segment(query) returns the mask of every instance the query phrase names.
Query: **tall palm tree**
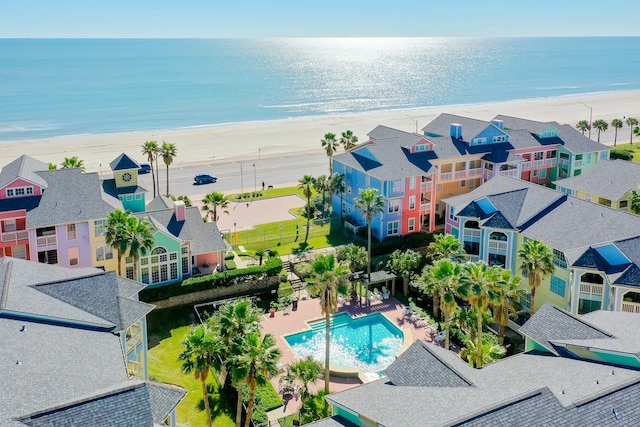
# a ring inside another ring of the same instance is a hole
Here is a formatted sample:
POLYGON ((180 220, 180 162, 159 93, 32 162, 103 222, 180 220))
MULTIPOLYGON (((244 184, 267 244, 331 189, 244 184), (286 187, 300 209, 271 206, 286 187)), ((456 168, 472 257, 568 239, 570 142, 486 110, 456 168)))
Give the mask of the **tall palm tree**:
POLYGON ((532 316, 535 312, 535 296, 536 290, 540 285, 543 278, 548 275, 553 273, 554 269, 554 257, 552 249, 541 241, 530 239, 526 239, 521 249, 518 250, 518 256, 521 262, 520 266, 522 270, 527 272, 528 283, 531 291, 530 306, 530 313, 532 316))
POLYGON ((310 220, 312 215, 311 196, 313 195, 313 189, 315 185, 315 179, 310 175, 304 175, 298 182, 298 188, 302 189, 303 194, 307 200, 306 207, 306 212, 307 222, 305 238, 304 242, 306 243, 308 239, 309 231, 310 220))
POLYGON ((336 152, 339 145, 338 141, 336 139, 336 135, 332 133, 326 133, 324 137, 325 138, 321 140, 321 144, 325 151, 328 157, 329 157, 330 175, 333 175, 332 168, 332 155, 336 152))
POLYGON ((630 127, 630 145, 632 145, 632 141, 634 132, 634 128, 638 126, 639 123, 637 119, 632 117, 628 117, 625 119, 625 123, 630 127))
POLYGON ((499 268, 500 272, 500 276, 496 282, 495 290, 497 298, 492 304, 491 308, 494 320, 498 323, 499 327, 498 339, 500 345, 504 345, 504 337, 506 328, 509 323, 509 315, 516 312, 520 305, 520 301, 525 294, 524 290, 520 288, 521 276, 513 275, 510 270, 499 268))
MULTIPOLYGON (((463 261, 465 252, 462 244, 455 236, 446 234, 436 234, 433 242, 430 243, 427 249, 427 258, 432 264, 442 259, 448 259, 457 262, 463 261)), ((438 290, 434 289, 430 294, 432 295, 434 316, 439 319, 440 296, 438 290)))
POLYGON ((202 199, 203 205, 203 210, 205 211, 205 215, 210 217, 212 221, 216 222, 219 218, 218 210, 221 210, 228 215, 229 213, 228 207, 229 203, 228 197, 219 192, 213 192, 208 194, 202 199))
POLYGON ((325 317, 325 338, 326 342, 325 346, 324 387, 325 392, 329 394, 330 364, 330 352, 331 332, 330 327, 332 315, 338 311, 338 291, 346 291, 346 286, 348 271, 346 266, 336 261, 334 254, 318 256, 312 265, 313 271, 312 279, 313 281, 312 293, 318 293, 320 296, 320 303, 321 311, 325 317))
POLYGON ((461 264, 445 258, 437 261, 433 266, 425 268, 423 275, 419 278, 417 282, 422 291, 428 294, 437 291, 440 296, 439 302, 445 323, 445 349, 449 349, 450 343, 450 327, 453 316, 458 307, 456 297, 466 297, 469 288, 461 281, 462 269, 461 264))
POLYGON ((322 211, 323 217, 325 216, 326 206, 326 192, 330 189, 329 185, 330 185, 329 181, 326 175, 321 175, 315 178, 314 188, 317 192, 322 194, 322 211))
POLYGON ((618 145, 617 144, 617 137, 618 129, 622 128, 623 127, 623 123, 622 120, 616 118, 611 121, 611 126, 615 129, 614 140, 614 146, 618 145))
MULTIPOLYGON (((355 207, 365 219, 367 223, 368 242, 367 283, 367 292, 371 277, 371 257, 372 253, 371 248, 371 242, 372 238, 371 227, 373 218, 383 211, 385 202, 383 196, 379 195, 378 194, 376 189, 369 188, 367 189, 360 190, 360 197, 355 199, 355 207)), ((369 300, 367 297, 367 305, 369 304, 369 300)))
POLYGON ((584 136, 585 134, 585 132, 591 129, 591 126, 587 120, 581 120, 576 124, 576 128, 581 131, 584 136))
POLYGON ((640 188, 639 186, 638 190, 632 190, 630 196, 630 205, 629 207, 631 211, 635 214, 640 215, 640 188))
POLYGON ((166 165, 166 180, 167 178, 166 189, 167 187, 166 193, 167 197, 170 194, 169 189, 169 167, 173 162, 174 159, 177 155, 177 150, 176 145, 172 143, 168 143, 163 141, 162 145, 160 148, 160 155, 162 156, 164 164, 166 165))
POLYGON ((481 350, 482 358, 481 364, 477 366, 477 360, 475 356, 480 353, 479 352, 476 341, 469 339, 464 342, 465 347, 460 351, 460 356, 463 360, 467 360, 468 364, 472 367, 478 368, 493 362, 503 357, 506 352, 506 348, 499 344, 488 341, 483 342, 481 350))
POLYGON ((159 151, 159 147, 156 141, 152 140, 149 140, 144 142, 142 146, 142 154, 147 156, 147 159, 151 167, 153 186, 153 197, 155 198, 158 194, 157 190, 156 181, 156 173, 154 169, 154 163, 157 157, 159 151))
POLYGON ((637 126, 633 128, 633 134, 637 136, 640 136, 640 127, 637 126))
POLYGON ((329 184, 330 190, 333 194, 340 194, 340 205, 339 209, 340 213, 340 225, 342 228, 343 220, 343 211, 342 207, 343 201, 343 197, 346 190, 346 185, 344 175, 336 173, 330 176, 329 180, 329 184))
POLYGON ((251 426, 251 420, 255 399, 255 394, 257 387, 266 385, 270 379, 278 373, 277 363, 281 356, 281 351, 275 346, 276 342, 273 334, 265 334, 262 338, 260 332, 256 331, 244 337, 235 337, 233 345, 233 354, 231 357, 234 375, 239 378, 246 378, 246 384, 249 390, 249 398, 245 423, 245 427, 251 426))
MULTIPOLYGON (((420 253, 407 249, 406 251, 396 250, 392 253, 390 258, 387 263, 387 267, 394 273, 402 277, 403 283, 403 292, 405 296, 408 296, 410 277, 416 273, 422 261, 422 256, 420 253)), ((392 293, 395 293, 395 289, 392 289, 392 293)))
POLYGON ((340 142, 342 145, 345 151, 347 151, 356 146, 356 145, 358 141, 357 135, 356 137, 351 130, 347 130, 343 132, 342 133, 342 138, 341 136, 340 142))
POLYGON ((155 244, 154 232, 155 230, 151 222, 144 218, 130 217, 127 222, 127 247, 129 254, 133 259, 133 276, 134 280, 138 280, 137 267, 140 255, 144 255, 152 250, 155 244))
POLYGON ((182 370, 186 373, 194 373, 196 379, 200 380, 201 384, 202 395, 205 407, 209 427, 213 426, 212 425, 206 381, 211 368, 216 364, 216 355, 221 349, 219 342, 214 336, 206 325, 202 324, 191 329, 183 342, 184 349, 178 358, 182 363, 182 370))
POLYGON ((118 275, 122 276, 121 272, 122 258, 128 249, 129 245, 128 227, 129 221, 132 216, 130 212, 117 209, 111 212, 110 212, 107 218, 107 225, 105 231, 105 242, 116 250, 118 266, 117 267, 118 275))
POLYGON ((368 256, 366 249, 360 246, 351 243, 340 247, 336 249, 336 256, 338 260, 342 260, 346 261, 349 268, 351 272, 355 272, 365 268, 367 262, 368 256))
POLYGON ((592 127, 598 131, 598 137, 597 142, 600 142, 600 135, 602 131, 606 131, 608 129, 608 125, 607 122, 601 119, 597 119, 599 120, 595 120, 592 124, 592 127))
POLYGON ((476 347, 476 356, 475 367, 481 367, 484 361, 483 354, 483 317, 488 311, 492 303, 499 299, 494 289, 498 275, 495 270, 490 268, 484 261, 479 261, 465 264, 461 281, 467 284, 469 292, 467 299, 469 303, 473 306, 477 314, 476 347))
POLYGON ((62 168, 80 168, 82 172, 86 172, 85 171, 84 161, 78 158, 78 156, 74 156, 70 157, 65 157, 62 163, 61 164, 62 168))

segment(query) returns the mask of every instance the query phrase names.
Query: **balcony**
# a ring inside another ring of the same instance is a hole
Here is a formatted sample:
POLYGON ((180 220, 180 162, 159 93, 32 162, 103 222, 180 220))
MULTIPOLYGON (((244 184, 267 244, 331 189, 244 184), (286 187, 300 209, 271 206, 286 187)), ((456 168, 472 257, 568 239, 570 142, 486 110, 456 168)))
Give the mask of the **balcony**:
POLYGON ((446 172, 444 173, 440 173, 439 176, 439 181, 442 182, 448 182, 453 180, 453 173, 451 172, 446 172))
POLYGON ((518 169, 512 169, 508 170, 499 171, 500 175, 510 177, 518 177, 518 169))
POLYGON ((466 177, 473 178, 482 176, 483 171, 484 170, 480 168, 477 168, 473 169, 469 169, 466 177))
POLYGON ((622 302, 621 309, 622 312, 635 313, 640 313, 640 303, 628 302, 622 302))
POLYGON ((421 203, 420 206, 420 212, 427 212, 431 211, 431 204, 430 202, 428 203, 421 203))
POLYGON ((504 241, 493 240, 489 240, 489 246, 488 244, 489 249, 493 249, 502 251, 506 251, 508 246, 508 242, 504 241))
POLYGON ((422 182, 420 188, 422 190, 430 190, 432 187, 432 181, 424 181, 426 182, 422 182))
POLYGON ((595 284, 584 282, 580 282, 579 291, 581 293, 589 294, 594 295, 602 295, 603 293, 603 285, 601 284, 595 284))
POLYGON ((57 241, 57 237, 54 235, 50 235, 52 236, 41 236, 36 238, 36 241, 37 247, 44 247, 49 246, 56 245, 57 241))
POLYGON ((464 233, 464 237, 475 238, 480 238, 481 236, 481 230, 479 229, 466 229, 465 227, 464 233))
POLYGON ((27 240, 28 238, 28 231, 26 230, 22 230, 18 231, 14 231, 6 232, 2 233, 1 238, 2 242, 15 242, 21 240, 27 240))
POLYGON ((569 164, 569 159, 563 159, 561 158, 558 162, 558 164, 562 167, 568 168, 569 164))

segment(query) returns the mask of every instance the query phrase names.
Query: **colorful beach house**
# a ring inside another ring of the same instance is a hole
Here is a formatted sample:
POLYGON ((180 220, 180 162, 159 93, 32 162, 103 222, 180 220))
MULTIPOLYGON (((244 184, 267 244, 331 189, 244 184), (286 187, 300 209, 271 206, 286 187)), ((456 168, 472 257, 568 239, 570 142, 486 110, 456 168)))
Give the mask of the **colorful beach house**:
POLYGON ((0 375, 3 384, 0 393, 0 425, 7 426, 176 426, 175 408, 186 394, 184 389, 147 380, 147 353, 146 316, 154 307, 137 300, 138 292, 144 287, 140 284, 94 268, 65 268, 3 256, 0 260, 0 375))
POLYGON ((124 209, 149 219, 154 228, 155 245, 151 252, 140 258, 137 278, 133 277, 133 260, 125 255, 122 267, 128 277, 153 286, 174 283, 192 275, 224 268, 224 255, 227 246, 214 222, 204 223, 197 207, 187 208, 183 203, 160 197, 145 206, 145 189, 138 184, 138 163, 123 153, 111 162, 114 178, 101 181, 97 173, 83 173, 79 168, 48 170, 48 164, 23 155, 0 170, 0 224, 2 231, 0 246, 0 256, 8 256, 68 267, 97 267, 107 271, 117 271, 117 258, 112 247, 105 242, 105 230, 109 213, 116 209, 124 209))
POLYGON ((631 204, 631 192, 638 189, 640 182, 640 164, 623 160, 608 160, 599 162, 586 172, 578 176, 557 180, 554 183, 557 189, 567 194, 575 197, 621 210, 630 210, 631 204))
POLYGON ((496 175, 511 176, 547 186, 558 177, 575 176, 590 168, 600 160, 609 158, 610 147, 592 141, 570 126, 553 122, 545 123, 505 116, 497 116, 491 122, 447 114, 442 114, 422 128, 423 134, 406 132, 379 125, 368 134, 368 140, 348 151, 332 156, 333 172, 345 175, 346 193, 332 195, 332 205, 335 212, 341 212, 346 219, 344 226, 354 231, 365 225, 365 220, 355 208, 355 200, 363 188, 375 188, 385 199, 385 210, 372 221, 373 236, 380 240, 392 236, 400 236, 423 230, 432 231, 443 228, 445 219, 445 206, 441 199, 471 191, 496 175))
POLYGON ((315 427, 360 426, 364 427, 447 426, 635 426, 640 425, 640 412, 636 409, 640 397, 640 374, 638 370, 640 349, 640 315, 599 311, 578 317, 549 304, 542 307, 519 331, 525 335, 527 350, 477 369, 471 368, 458 356, 434 344, 418 339, 386 369, 382 378, 347 390, 330 394, 326 398, 332 409, 332 417, 310 424, 315 427))
MULTIPOLYGON (((447 205, 446 233, 454 235, 461 241, 470 260, 482 260, 491 265, 500 265, 524 277, 522 288, 529 292, 526 275, 520 269, 517 253, 526 239, 539 240, 553 248, 554 272, 545 279, 536 293, 536 310, 547 301, 574 314, 582 314, 597 310, 640 313, 640 216, 569 196, 563 192, 509 177, 497 176, 471 192, 442 200, 447 205)), ((523 304, 529 305, 529 295, 523 304)))

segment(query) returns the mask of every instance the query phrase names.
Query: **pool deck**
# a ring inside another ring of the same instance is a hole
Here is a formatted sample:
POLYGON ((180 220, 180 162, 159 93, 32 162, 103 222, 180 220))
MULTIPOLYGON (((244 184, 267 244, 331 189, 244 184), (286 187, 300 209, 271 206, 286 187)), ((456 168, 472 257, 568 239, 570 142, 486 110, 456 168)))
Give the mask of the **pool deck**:
MULTIPOLYGON (((279 389, 280 376, 286 372, 286 365, 299 360, 283 337, 290 334, 310 329, 308 322, 324 318, 321 312, 319 299, 304 299, 299 301, 297 310, 286 313, 282 311, 276 312, 273 318, 266 314, 262 322, 263 332, 273 334, 277 340, 277 345, 282 353, 281 362, 284 367, 279 375, 273 378, 272 382, 275 388, 279 389)), ((385 300, 373 302, 368 309, 363 301, 362 306, 358 304, 353 305, 348 301, 339 307, 338 313, 347 313, 354 317, 376 312, 382 313, 403 332, 405 339, 402 351, 418 339, 431 341, 432 337, 424 327, 417 327, 404 316, 405 306, 395 298, 391 297, 385 300)), ((330 382, 330 389, 332 393, 352 388, 362 383, 362 376, 348 378, 332 375, 330 382)), ((301 404, 299 397, 295 397, 285 401, 285 406, 270 412, 270 419, 277 418, 297 412, 301 404)), ((324 389, 324 381, 319 379, 315 386, 311 386, 313 392, 324 389)))

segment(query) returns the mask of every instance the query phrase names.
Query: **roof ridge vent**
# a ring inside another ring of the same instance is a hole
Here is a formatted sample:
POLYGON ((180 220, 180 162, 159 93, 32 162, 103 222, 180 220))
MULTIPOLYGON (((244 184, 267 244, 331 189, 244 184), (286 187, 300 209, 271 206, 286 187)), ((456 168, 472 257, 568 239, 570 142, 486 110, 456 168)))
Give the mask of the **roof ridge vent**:
POLYGON ((22 324, 24 325, 21 325, 20 330, 22 332, 24 332, 26 329, 26 325, 22 324))

